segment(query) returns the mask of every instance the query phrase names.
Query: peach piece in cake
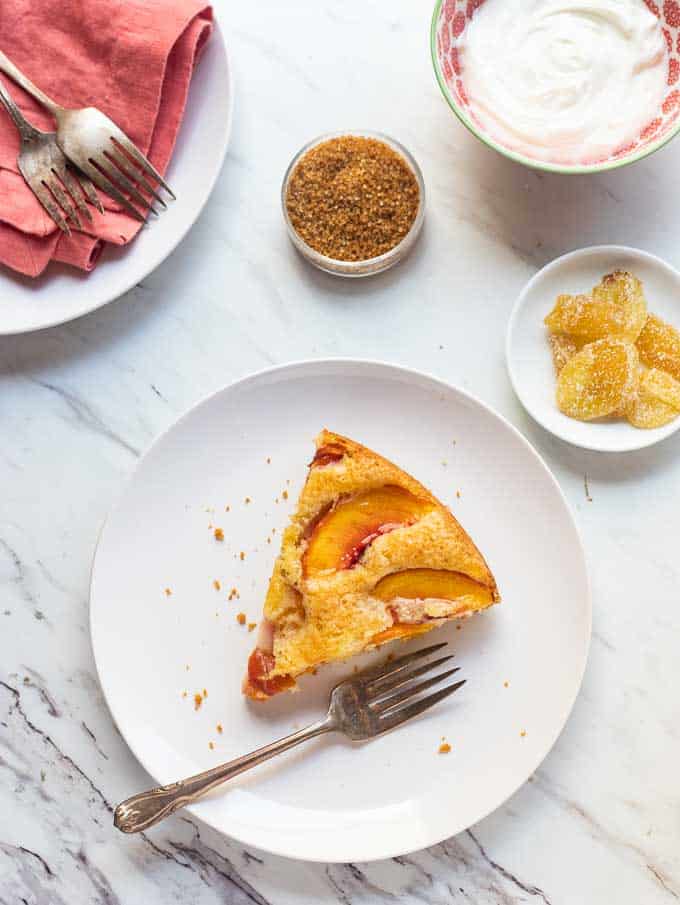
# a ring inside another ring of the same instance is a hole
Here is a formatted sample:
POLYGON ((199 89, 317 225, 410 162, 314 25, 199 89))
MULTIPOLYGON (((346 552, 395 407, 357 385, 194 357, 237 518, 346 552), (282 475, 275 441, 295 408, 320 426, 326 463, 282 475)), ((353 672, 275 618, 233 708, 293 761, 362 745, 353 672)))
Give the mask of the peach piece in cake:
POLYGON ((360 559, 365 550, 375 539, 398 528, 414 524, 434 508, 432 504, 397 486, 387 486, 366 491, 341 500, 315 523, 303 560, 303 571, 308 578, 329 572, 352 568, 360 559))

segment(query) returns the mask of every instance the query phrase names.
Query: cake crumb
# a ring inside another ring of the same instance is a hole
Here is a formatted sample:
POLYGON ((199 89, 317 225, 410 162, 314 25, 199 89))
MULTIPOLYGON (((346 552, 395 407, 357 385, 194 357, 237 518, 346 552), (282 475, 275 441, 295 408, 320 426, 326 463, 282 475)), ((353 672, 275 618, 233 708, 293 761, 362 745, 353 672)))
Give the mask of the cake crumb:
POLYGON ((200 692, 194 693, 194 708, 196 712, 201 708, 203 701, 203 697, 200 692))
POLYGON ((251 632, 257 627, 257 623, 253 622, 249 623, 248 623, 247 627, 249 632, 251 632))
POLYGON ((267 457, 266 462, 267 464, 271 464, 271 457, 267 457))
POLYGON ((252 501, 250 497, 246 496, 245 499, 245 504, 250 504, 252 501))
POLYGON ((232 588, 229 593, 228 597, 228 601, 232 601, 234 598, 239 599, 240 595, 238 591, 235 587, 232 587, 232 588))
POLYGON ((208 694, 207 690, 204 687, 203 692, 203 697, 206 698, 207 698, 208 694))
POLYGON ((243 561, 244 561, 246 557, 244 551, 240 551, 239 556, 240 560, 243 561))
POLYGON ((509 687, 509 682, 507 681, 504 682, 504 687, 507 688, 509 687))
POLYGON ((447 742, 442 742, 438 749, 438 754, 449 754, 452 749, 451 745, 447 742))
POLYGON ((284 489, 281 494, 283 499, 286 500, 288 499, 288 491, 284 489))
POLYGON ((242 612, 241 612, 237 614, 236 618, 239 624, 241 625, 245 625, 246 623, 246 615, 242 612))
POLYGON ((523 738, 526 737, 527 734, 525 730, 523 730, 520 732, 520 736, 523 738))
POLYGON ((181 694, 182 698, 186 698, 188 695, 188 693, 185 689, 181 694))
POLYGON ((191 667, 190 664, 186 664, 185 666, 185 670, 188 671, 189 671, 191 667))
POLYGON ((215 590, 219 591, 221 588, 221 584, 219 580, 215 579, 213 581, 213 586, 215 590))
POLYGON ((230 512, 230 508, 231 508, 228 504, 225 508, 225 512, 230 512))
POLYGON ((267 537, 267 543, 270 544, 271 544, 271 537, 267 537))
POLYGON ((223 728, 221 724, 219 722, 216 727, 216 731, 220 734, 224 733, 223 732, 223 728))
POLYGON ((462 626, 459 622, 456 626, 456 630, 459 631, 462 629, 462 626))
POLYGON ((168 587, 167 586, 164 590, 165 595, 166 597, 170 597, 172 594, 172 590, 168 587))
POLYGON ((224 533, 222 528, 218 527, 214 529, 214 536, 215 540, 219 541, 223 541, 224 539, 224 533))
POLYGON ((208 746, 210 750, 214 750, 214 748, 215 746, 213 741, 209 741, 208 746))
POLYGON ((461 492, 460 490, 456 490, 456 498, 459 499, 461 498, 461 492))

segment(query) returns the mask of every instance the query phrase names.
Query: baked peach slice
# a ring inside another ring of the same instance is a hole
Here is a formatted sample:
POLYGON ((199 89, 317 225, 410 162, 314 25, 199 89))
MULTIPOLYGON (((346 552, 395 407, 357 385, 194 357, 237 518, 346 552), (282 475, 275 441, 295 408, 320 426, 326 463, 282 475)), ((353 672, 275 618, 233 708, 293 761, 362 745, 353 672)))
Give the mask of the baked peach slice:
POLYGON ((398 528, 413 525, 434 508, 433 504, 398 486, 385 486, 362 492, 341 500, 315 523, 302 562, 305 577, 316 577, 323 574, 351 568, 357 564, 367 547, 377 538, 398 528))
POLYGON ((424 568, 415 568, 397 572, 386 576, 377 583, 371 595, 387 604, 395 620, 394 625, 372 637, 372 643, 379 645, 392 640, 410 638, 435 628, 438 624, 437 619, 466 615, 488 607, 495 602, 494 590, 459 572, 424 568), (440 608, 436 615, 427 609, 425 601, 460 603, 460 607, 440 608), (422 606, 412 606, 420 602, 422 606))
POLYGON ((389 602, 398 598, 416 600, 436 599, 454 601, 464 597, 471 597, 475 604, 482 608, 490 605, 494 600, 494 594, 492 589, 459 572, 421 568, 406 570, 390 574, 377 583, 372 595, 385 602, 389 602))

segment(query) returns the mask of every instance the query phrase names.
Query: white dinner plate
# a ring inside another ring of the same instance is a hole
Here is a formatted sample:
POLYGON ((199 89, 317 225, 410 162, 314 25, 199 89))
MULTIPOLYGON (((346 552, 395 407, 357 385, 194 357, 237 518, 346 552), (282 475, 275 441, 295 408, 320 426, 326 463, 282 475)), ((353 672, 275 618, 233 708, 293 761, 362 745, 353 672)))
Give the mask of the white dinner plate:
POLYGON ((559 294, 587 293, 607 274, 618 269, 632 271, 642 282, 650 311, 680 327, 680 273, 658 257, 637 249, 614 245, 590 247, 572 252, 553 261, 536 274, 523 290, 514 306, 508 326, 506 342, 506 356, 510 380, 518 397, 531 416, 542 426, 556 436, 576 446, 600 452, 625 452, 648 447, 671 435, 680 428, 680 417, 662 428, 649 430, 637 429, 621 418, 582 423, 559 412, 555 400, 555 377, 544 318, 552 309, 559 294))
MULTIPOLYGON (((245 701, 239 687, 255 637, 236 618, 240 612, 257 621, 280 538, 305 476, 316 433, 325 426, 356 438, 402 465, 448 503, 486 555, 504 599, 501 605, 460 625, 449 625, 411 647, 449 639, 467 685, 454 696, 400 729, 364 744, 353 744, 338 736, 323 737, 242 776, 190 809, 206 823, 248 845, 290 857, 331 862, 363 861, 404 854, 436 843, 474 824, 508 798, 537 768, 565 724, 581 683, 591 633, 591 606, 584 554, 572 517, 557 483, 534 450, 509 423, 466 393, 431 377, 386 364, 331 359, 293 364, 256 374, 225 388, 195 407, 156 442, 138 466, 103 529, 93 568, 91 595, 91 631, 98 672, 112 715, 134 753, 157 782, 167 783, 240 755, 316 720, 325 712, 329 689, 355 665, 335 664, 301 680, 301 691, 262 704, 245 701), (450 754, 437 753, 443 737, 453 746, 450 754), (205 689, 209 694, 196 711, 193 698, 205 689), (224 542, 214 539, 215 526, 224 529, 224 542), (232 587, 241 595, 228 601, 232 587)), ((385 655, 385 649, 358 659, 360 666, 385 655)))
POLYGON ((58 325, 86 314, 117 298, 141 281, 173 251, 199 216, 215 184, 224 160, 230 135, 233 105, 233 79, 221 30, 216 22, 213 34, 207 44, 192 79, 184 118, 166 178, 178 197, 157 219, 151 217, 139 234, 129 245, 121 247, 107 245, 95 269, 87 274, 65 265, 51 263, 41 277, 30 279, 0 266, 0 335, 23 333, 58 325))

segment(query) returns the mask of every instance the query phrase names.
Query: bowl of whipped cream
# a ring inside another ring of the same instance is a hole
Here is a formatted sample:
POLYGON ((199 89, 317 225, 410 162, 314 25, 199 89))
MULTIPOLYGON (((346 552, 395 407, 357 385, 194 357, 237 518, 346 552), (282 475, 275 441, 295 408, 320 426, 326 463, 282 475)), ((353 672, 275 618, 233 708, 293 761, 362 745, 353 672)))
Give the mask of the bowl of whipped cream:
POLYGON ((596 172, 629 164, 659 149, 680 131, 680 0, 477 0, 437 0, 432 21, 431 46, 435 72, 443 94, 456 115, 477 138, 509 158, 535 168, 566 173, 596 172))

